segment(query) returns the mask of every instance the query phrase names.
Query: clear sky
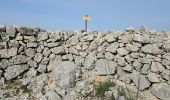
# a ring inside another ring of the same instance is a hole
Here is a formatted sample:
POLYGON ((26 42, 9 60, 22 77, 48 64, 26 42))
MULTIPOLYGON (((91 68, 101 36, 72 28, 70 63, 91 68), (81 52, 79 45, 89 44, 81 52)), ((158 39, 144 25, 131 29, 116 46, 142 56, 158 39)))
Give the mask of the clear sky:
POLYGON ((82 16, 88 14, 92 18, 89 22, 89 28, 93 30, 118 30, 133 26, 137 28, 144 25, 150 28, 153 28, 157 30, 170 30, 170 0, 0 0, 0 24, 3 25, 12 25, 10 24, 18 25, 36 27, 52 30, 58 30, 69 29, 78 30, 84 28, 84 23, 82 20, 82 16))

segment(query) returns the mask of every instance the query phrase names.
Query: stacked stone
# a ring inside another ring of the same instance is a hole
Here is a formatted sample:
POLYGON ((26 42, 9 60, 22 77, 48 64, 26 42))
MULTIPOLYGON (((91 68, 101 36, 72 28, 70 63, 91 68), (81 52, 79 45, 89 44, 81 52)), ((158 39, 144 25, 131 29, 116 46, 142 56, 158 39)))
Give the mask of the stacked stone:
POLYGON ((70 31, 48 32, 38 28, 21 27, 11 26, 0 26, 0 84, 7 80, 20 80, 27 85, 29 82, 29 86, 36 94, 37 98, 59 98, 56 100, 71 98, 71 95, 78 99, 83 99, 78 94, 84 95, 90 93, 93 89, 92 90, 93 85, 91 83, 97 79, 97 77, 107 79, 108 75, 113 80, 118 80, 125 83, 130 86, 134 86, 136 90, 137 89, 144 93, 148 92, 153 96, 144 99, 145 100, 156 97, 160 99, 167 100, 170 98, 170 32, 156 32, 151 30, 145 29, 136 30, 134 29, 127 29, 123 31, 116 31, 100 32, 92 31, 86 32, 74 31, 70 31), (49 81, 49 77, 51 77, 56 86, 47 84, 49 81), (42 92, 45 87, 45 94, 42 92))

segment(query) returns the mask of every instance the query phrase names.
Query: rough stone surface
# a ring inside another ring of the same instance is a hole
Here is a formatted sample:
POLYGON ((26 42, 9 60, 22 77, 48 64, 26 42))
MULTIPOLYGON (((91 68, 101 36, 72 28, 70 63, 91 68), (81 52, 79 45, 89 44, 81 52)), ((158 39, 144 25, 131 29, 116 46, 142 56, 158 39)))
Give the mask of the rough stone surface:
POLYGON ((128 54, 130 52, 128 51, 124 48, 118 48, 117 51, 120 56, 123 56, 128 54))
POLYGON ((61 47, 55 47, 51 49, 52 53, 57 54, 65 54, 65 50, 63 46, 59 46, 61 47))
POLYGON ((55 67, 52 72, 53 77, 57 82, 58 80, 58 84, 61 86, 66 87, 74 87, 76 82, 75 80, 76 78, 76 73, 75 75, 78 66, 73 63, 74 62, 65 61, 55 67))
POLYGON ((17 54, 17 48, 13 48, 9 49, 1 49, 0 52, 0 57, 3 58, 8 58, 14 56, 18 55, 17 54))
POLYGON ((149 44, 144 46, 140 49, 145 53, 154 54, 161 54, 162 52, 161 48, 160 50, 159 47, 156 45, 149 44))
POLYGON ((132 81, 133 81, 137 88, 139 88, 139 90, 143 90, 149 88, 149 87, 151 84, 147 78, 143 75, 141 75, 138 71, 134 70, 133 71, 130 77, 131 77, 132 81))

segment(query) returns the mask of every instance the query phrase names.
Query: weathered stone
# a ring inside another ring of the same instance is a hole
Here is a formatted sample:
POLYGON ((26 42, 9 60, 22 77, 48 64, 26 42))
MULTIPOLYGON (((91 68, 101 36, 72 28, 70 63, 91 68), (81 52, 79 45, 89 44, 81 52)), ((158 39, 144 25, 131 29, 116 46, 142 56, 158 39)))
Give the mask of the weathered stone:
POLYGON ((94 37, 94 35, 92 34, 85 36, 82 38, 84 42, 85 41, 92 41, 94 37))
POLYGON ((35 42, 36 40, 37 39, 33 36, 22 36, 24 37, 24 41, 25 40, 28 42, 35 42))
POLYGON ((140 43, 149 43, 149 38, 150 40, 149 36, 143 36, 139 34, 134 34, 134 36, 133 40, 140 43))
POLYGON ((46 65, 39 64, 38 68, 38 72, 43 73, 45 73, 47 68, 46 69, 46 65))
POLYGON ((126 47, 127 50, 132 51, 134 52, 139 50, 139 48, 131 44, 127 44, 126 47))
POLYGON ((2 25, 0 25, 0 32, 5 32, 6 30, 6 26, 2 25))
POLYGON ((97 41, 96 42, 95 40, 91 42, 89 46, 88 51, 91 52, 95 50, 97 50, 98 46, 97 41))
POLYGON ((27 42, 27 47, 30 48, 34 47, 32 48, 34 48, 38 46, 39 45, 35 42, 29 42, 28 44, 27 42))
POLYGON ((60 47, 55 47, 51 49, 52 53, 57 54, 65 54, 65 50, 63 46, 58 46, 60 47))
POLYGON ((149 87, 151 84, 147 78, 143 75, 138 72, 139 71, 133 70, 132 74, 130 76, 132 80, 138 89, 139 87, 139 90, 143 90, 147 88, 149 88, 149 87))
POLYGON ((170 52, 170 43, 165 43, 163 46, 163 47, 166 51, 170 52))
POLYGON ((37 73, 37 72, 34 68, 30 68, 28 72, 27 71, 26 75, 28 78, 35 77, 37 73))
POLYGON ((128 51, 124 48, 122 47, 123 48, 118 48, 117 51, 120 56, 123 56, 128 54, 130 52, 128 51))
POLYGON ((74 47, 70 47, 69 49, 69 53, 77 55, 79 55, 79 53, 74 47))
POLYGON ((96 67, 95 65, 96 74, 98 75, 102 75, 115 74, 117 65, 117 63, 113 61, 108 61, 105 59, 100 59, 96 61, 96 67))
POLYGON ((114 55, 112 53, 108 52, 105 53, 105 58, 108 60, 114 60, 114 55))
POLYGON ((116 49, 120 46, 119 45, 116 41, 115 43, 113 43, 106 47, 106 51, 114 53, 116 53, 116 49))
POLYGON ((167 80, 170 80, 170 70, 166 69, 164 71, 163 69, 162 76, 163 78, 167 80))
POLYGON ((85 59, 84 63, 84 67, 87 69, 94 69, 95 65, 96 64, 94 64, 96 59, 96 55, 93 53, 89 53, 87 57, 85 59))
POLYGON ((77 35, 76 36, 72 36, 71 39, 70 37, 68 41, 70 45, 74 46, 78 44, 79 43, 79 39, 77 35))
POLYGON ((49 60, 49 58, 45 57, 44 57, 41 62, 41 64, 46 65, 48 64, 49 60))
POLYGON ((27 63, 30 67, 35 68, 39 67, 38 66, 36 62, 37 61, 31 60, 30 59, 27 63))
POLYGON ((144 74, 148 74, 149 71, 151 66, 150 64, 144 64, 141 70, 141 73, 144 74))
POLYGON ((38 34, 37 41, 43 41, 48 39, 48 33, 46 32, 42 32, 38 34))
POLYGON ((155 45, 149 44, 144 46, 140 49, 145 53, 154 54, 161 54, 162 52, 161 48, 160 50, 158 46, 159 45, 155 45))
POLYGON ((165 59, 162 59, 162 64, 168 69, 170 69, 170 61, 165 59))
POLYGON ((152 62, 151 69, 151 71, 155 73, 159 73, 163 71, 164 69, 163 65, 161 63, 157 62, 152 62))
POLYGON ((75 64, 79 66, 83 66, 82 65, 84 61, 84 58, 80 56, 76 56, 74 60, 75 60, 75 64))
POLYGON ((31 58, 34 57, 36 52, 35 49, 29 48, 27 49, 25 49, 25 54, 29 57, 31 58))
POLYGON ((13 56, 16 56, 17 54, 17 48, 13 48, 9 49, 1 49, 0 52, 0 57, 3 58, 9 58, 13 56))
POLYGON ((65 88, 74 87, 76 82, 76 80, 75 82, 76 76, 76 71, 78 67, 78 66, 73 63, 74 62, 65 61, 61 63, 62 64, 56 65, 56 66, 52 71, 52 76, 58 83, 61 87, 67 87, 65 88))
POLYGON ((162 100, 169 100, 170 96, 170 85, 168 85, 165 83, 161 83, 157 84, 153 84, 152 88, 151 89, 151 93, 158 98, 162 100))
POLYGON ((47 96, 45 97, 49 99, 47 100, 64 100, 60 97, 61 96, 54 91, 55 90, 49 90, 51 91, 47 91, 45 96, 47 96))
POLYGON ((149 72, 147 76, 150 82, 155 82, 153 83, 157 82, 161 82, 160 81, 156 74, 151 72, 150 73, 149 72))
POLYGON ((124 67, 123 70, 128 72, 132 72, 133 71, 133 67, 134 66, 128 65, 124 67))
POLYGON ((0 80, 1 78, 1 77, 3 73, 2 69, 1 71, 0 69, 0 80))
POLYGON ((4 69, 11 65, 11 63, 6 59, 2 59, 0 62, 0 68, 3 68, 4 69))
POLYGON ((104 37, 106 41, 110 43, 116 41, 115 37, 114 39, 114 34, 106 34, 106 36, 104 37))
POLYGON ((134 36, 133 34, 124 34, 120 36, 119 37, 120 41, 123 43, 127 43, 131 42, 134 36))
POLYGON ((43 51, 44 47, 45 46, 39 45, 37 49, 37 52, 40 53, 43 51))
POLYGON ((68 55, 63 55, 62 58, 64 61, 72 61, 73 59, 73 58, 72 54, 66 54, 68 55))
POLYGON ((59 65, 62 61, 62 60, 61 56, 57 55, 59 56, 55 56, 54 58, 50 59, 49 64, 47 66, 47 70, 48 72, 54 70, 52 69, 59 65))
POLYGON ((19 33, 22 35, 26 35, 30 36, 31 35, 35 35, 35 34, 32 28, 28 27, 22 27, 19 29, 19 33))
POLYGON ((34 60, 38 63, 42 60, 43 56, 41 53, 36 53, 34 57, 34 60))
POLYGON ((13 63, 16 64, 23 64, 28 62, 31 58, 28 57, 23 55, 18 55, 13 58, 13 63))
POLYGON ((7 32, 10 37, 15 37, 16 33, 16 28, 15 27, 11 25, 12 26, 6 26, 6 34, 7 32))
POLYGON ((50 55, 51 51, 49 48, 45 47, 42 53, 43 53, 44 56, 47 57, 50 55))
POLYGON ((12 79, 16 77, 22 73, 24 72, 24 71, 29 69, 29 66, 25 64, 23 65, 16 65, 10 66, 5 70, 4 77, 7 79, 5 80, 9 80, 12 79))
POLYGON ((167 53, 163 55, 162 58, 164 58, 170 61, 170 53, 167 53))

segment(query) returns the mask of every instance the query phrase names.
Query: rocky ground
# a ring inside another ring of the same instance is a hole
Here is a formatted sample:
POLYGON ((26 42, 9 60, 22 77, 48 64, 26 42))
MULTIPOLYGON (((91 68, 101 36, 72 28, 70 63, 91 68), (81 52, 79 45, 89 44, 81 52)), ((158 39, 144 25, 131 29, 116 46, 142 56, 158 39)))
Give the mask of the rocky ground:
POLYGON ((140 30, 128 29, 121 31, 110 31, 104 32, 90 31, 86 32, 76 31, 70 31, 48 32, 39 28, 35 28, 12 26, 0 26, 0 100, 104 100, 136 100, 137 97, 140 100, 170 100, 170 32, 158 32, 145 28, 141 28, 140 30))

